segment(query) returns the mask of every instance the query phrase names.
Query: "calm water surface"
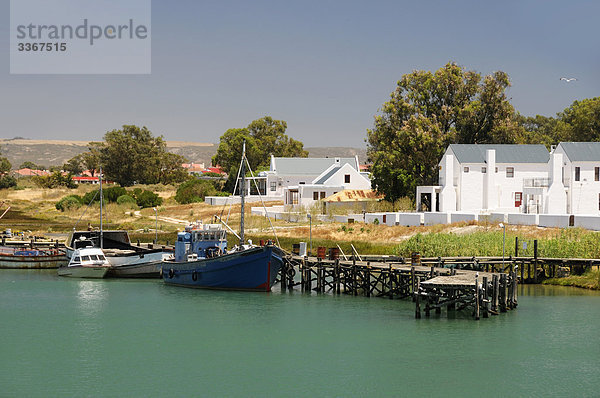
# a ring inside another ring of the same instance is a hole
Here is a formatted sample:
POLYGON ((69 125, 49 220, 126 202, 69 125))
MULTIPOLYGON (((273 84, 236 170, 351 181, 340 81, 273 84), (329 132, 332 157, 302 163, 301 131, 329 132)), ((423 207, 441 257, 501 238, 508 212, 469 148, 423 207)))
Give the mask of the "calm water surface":
POLYGON ((16 397, 79 396, 507 396, 600 396, 600 293, 564 287, 521 286, 518 310, 477 322, 465 317, 449 319, 445 316, 414 320, 414 305, 408 301, 295 293, 280 293, 278 286, 272 294, 203 291, 164 286, 161 281, 83 280, 57 278, 54 271, 32 271, 0 270, 0 396, 16 397))

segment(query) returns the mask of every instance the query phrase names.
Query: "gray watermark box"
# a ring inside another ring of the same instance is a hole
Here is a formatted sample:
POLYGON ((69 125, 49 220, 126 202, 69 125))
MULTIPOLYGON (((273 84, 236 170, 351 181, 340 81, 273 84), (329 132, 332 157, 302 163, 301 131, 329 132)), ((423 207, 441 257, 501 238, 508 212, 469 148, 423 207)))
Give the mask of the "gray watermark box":
POLYGON ((151 74, 151 0, 88 1, 84 0, 10 0, 10 74, 151 74))

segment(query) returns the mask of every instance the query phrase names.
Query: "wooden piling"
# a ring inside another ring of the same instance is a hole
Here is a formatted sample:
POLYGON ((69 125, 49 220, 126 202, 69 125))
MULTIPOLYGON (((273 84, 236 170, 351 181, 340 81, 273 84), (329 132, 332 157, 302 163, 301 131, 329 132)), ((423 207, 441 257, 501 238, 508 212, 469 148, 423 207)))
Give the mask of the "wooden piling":
POLYGON ((421 316, 420 305, 420 296, 419 292, 420 288, 420 279, 421 278, 417 277, 416 282, 416 291, 414 292, 415 302, 416 303, 415 310, 415 318, 420 320, 421 316))
POLYGON ((499 286, 498 275, 493 275, 492 280, 492 285, 493 283, 492 290, 492 311, 495 313, 499 312, 498 311, 498 305, 499 297, 498 299, 499 291, 499 286))
POLYGON ((371 289, 370 290, 371 282, 370 284, 371 276, 371 266, 369 265, 367 265, 366 270, 365 279, 363 282, 363 289, 365 290, 366 296, 366 297, 370 297, 371 289))
POLYGON ((339 294, 340 294, 340 270, 339 259, 335 259, 334 272, 334 293, 339 294))
MULTIPOLYGON (((391 264, 389 264, 388 269, 388 287, 389 299, 393 299, 393 272, 391 264)), ((411 268, 414 270, 414 267, 411 268)))
POLYGON ((480 318, 480 286, 476 277, 475 282, 475 320, 479 320, 480 318))
POLYGON ((286 287, 287 285, 286 280, 288 263, 285 260, 280 270, 281 280, 281 291, 284 292, 286 291, 286 287))
POLYGON ((499 308, 500 312, 506 312, 507 310, 506 295, 506 274, 501 274, 500 277, 499 298, 500 300, 499 304, 499 308))
POLYGON ((488 280, 487 276, 483 276, 485 277, 482 277, 482 294, 483 314, 483 318, 488 318, 489 314, 488 307, 489 302, 488 297, 488 280))

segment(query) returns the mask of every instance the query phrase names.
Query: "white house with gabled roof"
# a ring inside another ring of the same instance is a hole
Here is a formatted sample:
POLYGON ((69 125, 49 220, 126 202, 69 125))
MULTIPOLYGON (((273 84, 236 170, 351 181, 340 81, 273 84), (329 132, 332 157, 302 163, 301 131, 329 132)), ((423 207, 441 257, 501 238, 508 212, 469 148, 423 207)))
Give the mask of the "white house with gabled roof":
POLYGON ((306 158, 290 157, 288 158, 271 156, 270 166, 270 170, 259 173, 256 179, 261 190, 261 194, 269 198, 283 198, 284 191, 287 187, 310 184, 314 180, 332 167, 337 166, 349 165, 352 169, 359 170, 360 165, 357 156, 350 158, 330 157, 332 158, 306 158))
MULTIPOLYGON (((439 163, 439 186, 417 186, 416 204, 418 211, 461 212, 473 212, 477 213, 490 211, 521 212, 524 207, 524 189, 530 186, 548 185, 548 173, 549 153, 544 145, 482 144, 450 144, 439 163)), ((534 203, 539 208, 544 203, 534 203)))
POLYGON ((284 188, 284 205, 294 206, 311 206, 328 197, 344 190, 367 190, 371 189, 371 181, 361 173, 357 161, 355 164, 344 162, 336 162, 330 166, 308 183, 288 186, 284 188))

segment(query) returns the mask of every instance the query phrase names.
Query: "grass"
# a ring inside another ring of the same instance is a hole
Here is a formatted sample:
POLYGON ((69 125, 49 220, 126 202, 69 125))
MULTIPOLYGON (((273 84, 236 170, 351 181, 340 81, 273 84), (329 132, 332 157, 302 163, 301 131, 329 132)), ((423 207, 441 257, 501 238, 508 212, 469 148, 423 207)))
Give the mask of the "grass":
MULTIPOLYGON (((487 230, 481 230, 466 234, 459 234, 443 232, 425 234, 419 233, 402 242, 395 247, 395 254, 408 257, 413 252, 418 252, 425 257, 488 256, 502 256, 502 249, 503 235, 502 230, 495 229, 487 230)), ((576 228, 574 229, 552 230, 551 235, 547 231, 534 236, 522 233, 520 229, 506 234, 505 256, 515 256, 515 238, 519 237, 521 241, 526 239, 528 243, 527 249, 519 248, 519 256, 533 256, 533 239, 538 239, 538 257, 561 258, 600 258, 600 234, 576 228)))
POLYGON ((567 286, 571 286, 583 288, 596 290, 600 290, 600 270, 591 270, 579 276, 575 275, 561 278, 553 278, 545 280, 542 284, 554 285, 567 286))

